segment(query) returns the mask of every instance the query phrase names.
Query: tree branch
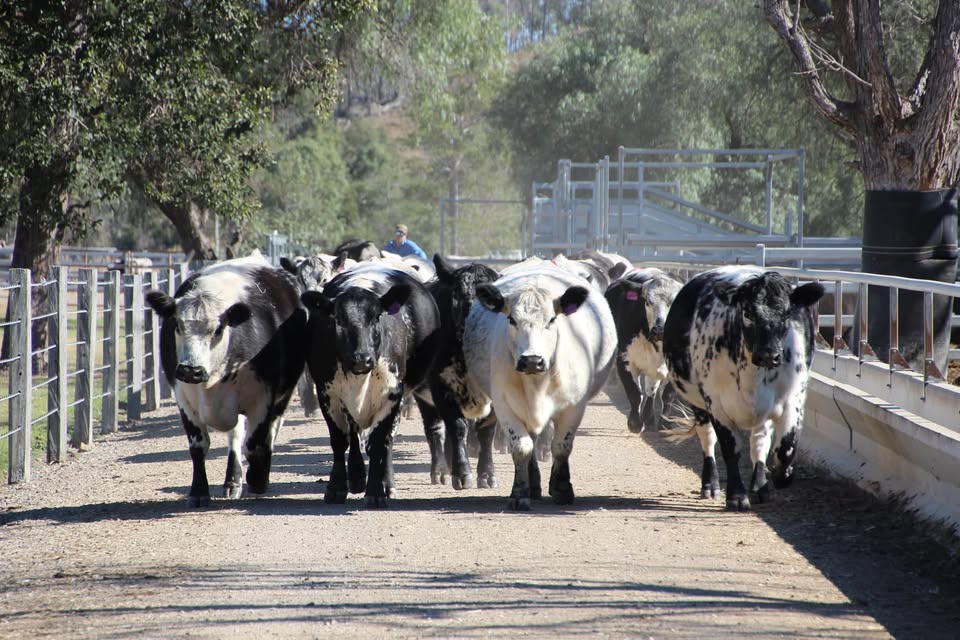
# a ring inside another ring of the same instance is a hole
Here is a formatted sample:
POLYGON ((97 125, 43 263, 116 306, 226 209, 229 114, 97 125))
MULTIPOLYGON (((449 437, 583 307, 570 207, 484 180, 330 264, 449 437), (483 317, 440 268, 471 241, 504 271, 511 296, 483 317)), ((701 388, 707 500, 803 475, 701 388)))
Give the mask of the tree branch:
POLYGON ((810 45, 810 41, 799 25, 798 16, 794 16, 788 0, 764 0, 763 4, 766 20, 787 44, 797 64, 805 92, 815 108, 827 120, 845 129, 853 129, 853 124, 846 112, 846 106, 832 96, 826 88, 819 74, 810 45))
POLYGON ((861 61, 871 88, 871 100, 873 108, 881 117, 886 129, 891 130, 904 115, 901 109, 901 100, 887 62, 887 58, 884 46, 880 7, 880 0, 866 0, 856 4, 857 17, 860 27, 856 43, 858 57, 861 61))
POLYGON ((960 5, 954 0, 940 0, 935 21, 935 30, 924 60, 924 65, 913 89, 912 93, 920 107, 921 126, 952 133, 957 136, 957 126, 954 120, 960 106, 960 5))

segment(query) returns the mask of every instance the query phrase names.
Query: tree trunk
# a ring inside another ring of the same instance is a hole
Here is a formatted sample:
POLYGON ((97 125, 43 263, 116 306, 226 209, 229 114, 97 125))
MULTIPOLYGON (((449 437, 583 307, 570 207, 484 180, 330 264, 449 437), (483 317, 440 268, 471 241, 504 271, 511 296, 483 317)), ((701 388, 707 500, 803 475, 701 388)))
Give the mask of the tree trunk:
MULTIPOLYGON (((60 193, 58 185, 69 184, 69 162, 62 159, 43 166, 34 166, 25 172, 24 181, 19 193, 18 214, 11 268, 30 269, 33 283, 49 279, 51 266, 60 262, 60 244, 63 238, 64 227, 51 221, 62 219, 66 201, 64 194, 60 193)), ((49 291, 47 287, 37 287, 32 290, 32 310, 35 317, 45 313, 49 291)), ((33 322, 32 335, 34 351, 41 351, 48 341, 47 322, 33 322)), ((0 355, 0 359, 10 358, 9 332, 4 331, 0 355)), ((44 358, 38 355, 33 362, 35 371, 43 371, 44 358)), ((10 322, 10 309, 8 304, 5 321, 10 322)))
MULTIPOLYGON (((173 224, 178 234, 183 252, 194 260, 211 261, 220 258, 216 255, 215 246, 215 239, 206 231, 210 213, 206 210, 202 209, 191 202, 165 201, 167 202, 154 202, 160 210, 173 224)), ((141 168, 140 170, 131 170, 128 174, 129 178, 137 188, 147 193, 146 186, 150 183, 149 170, 141 168)))

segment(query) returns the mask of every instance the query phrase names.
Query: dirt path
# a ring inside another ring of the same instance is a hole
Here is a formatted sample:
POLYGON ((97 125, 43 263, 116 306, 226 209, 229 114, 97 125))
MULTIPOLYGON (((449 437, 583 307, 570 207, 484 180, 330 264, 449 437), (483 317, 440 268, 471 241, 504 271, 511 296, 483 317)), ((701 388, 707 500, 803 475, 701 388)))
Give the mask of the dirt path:
MULTIPOLYGON (((38 468, 34 483, 0 487, 0 638, 235 638, 543 637, 682 638, 955 638, 960 628, 960 594, 957 565, 930 532, 899 510, 809 469, 772 503, 745 514, 724 513, 720 503, 697 498, 699 455, 695 441, 673 446, 656 434, 629 435, 618 395, 597 397, 586 416, 570 463, 577 500, 571 508, 538 501, 529 514, 505 510, 513 468, 506 454, 497 454, 500 489, 459 491, 429 484, 427 449, 417 419, 403 421, 395 455, 399 496, 386 511, 365 510, 361 496, 351 496, 346 506, 323 505, 322 492, 330 461, 325 425, 293 409, 280 437, 269 498, 214 502, 209 510, 188 510, 184 504, 191 464, 172 404, 119 433, 101 438, 95 447, 63 465, 38 468)), ((212 480, 223 477, 225 438, 216 436, 208 470, 212 480)))

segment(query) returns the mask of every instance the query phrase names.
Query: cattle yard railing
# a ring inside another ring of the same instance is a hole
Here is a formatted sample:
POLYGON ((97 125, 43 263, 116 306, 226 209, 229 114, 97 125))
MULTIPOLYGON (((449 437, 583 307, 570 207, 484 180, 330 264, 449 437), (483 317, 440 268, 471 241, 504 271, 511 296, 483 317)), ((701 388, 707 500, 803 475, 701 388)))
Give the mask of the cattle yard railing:
POLYGON ((188 273, 186 263, 174 268, 152 269, 126 275, 112 269, 53 267, 50 280, 34 282, 28 269, 10 269, 7 291, 8 319, 3 325, 9 339, 9 356, 0 361, 9 380, 9 393, 3 398, 7 403, 6 429, 0 436, 0 453, 6 443, 8 483, 30 481, 34 444, 43 437, 36 430, 46 428, 45 456, 47 462, 64 462, 70 446, 82 450, 93 445, 95 432, 106 433, 116 431, 123 411, 127 419, 139 419, 144 411, 156 410, 161 399, 172 396, 159 370, 159 327, 154 314, 144 303, 147 290, 160 289, 172 294, 188 273), (44 322, 47 335, 46 345, 35 345, 32 338, 44 322), (34 315, 34 297, 45 298, 44 308, 34 315))

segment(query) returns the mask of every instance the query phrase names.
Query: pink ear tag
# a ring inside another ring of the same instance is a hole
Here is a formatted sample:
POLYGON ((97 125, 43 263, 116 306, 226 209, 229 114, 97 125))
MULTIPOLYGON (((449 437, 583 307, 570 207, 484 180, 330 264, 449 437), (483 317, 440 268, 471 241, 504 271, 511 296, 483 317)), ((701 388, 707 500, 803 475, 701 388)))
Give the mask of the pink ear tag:
POLYGON ((579 309, 579 306, 575 304, 569 304, 563 307, 563 311, 565 315, 571 315, 579 309))
POLYGON ((639 299, 639 295, 636 291, 630 290, 628 291, 627 291, 625 296, 627 300, 634 301, 638 300, 639 299))
POLYGON ((393 302, 388 308, 387 311, 388 315, 394 315, 399 312, 401 308, 401 304, 397 302, 393 302))

